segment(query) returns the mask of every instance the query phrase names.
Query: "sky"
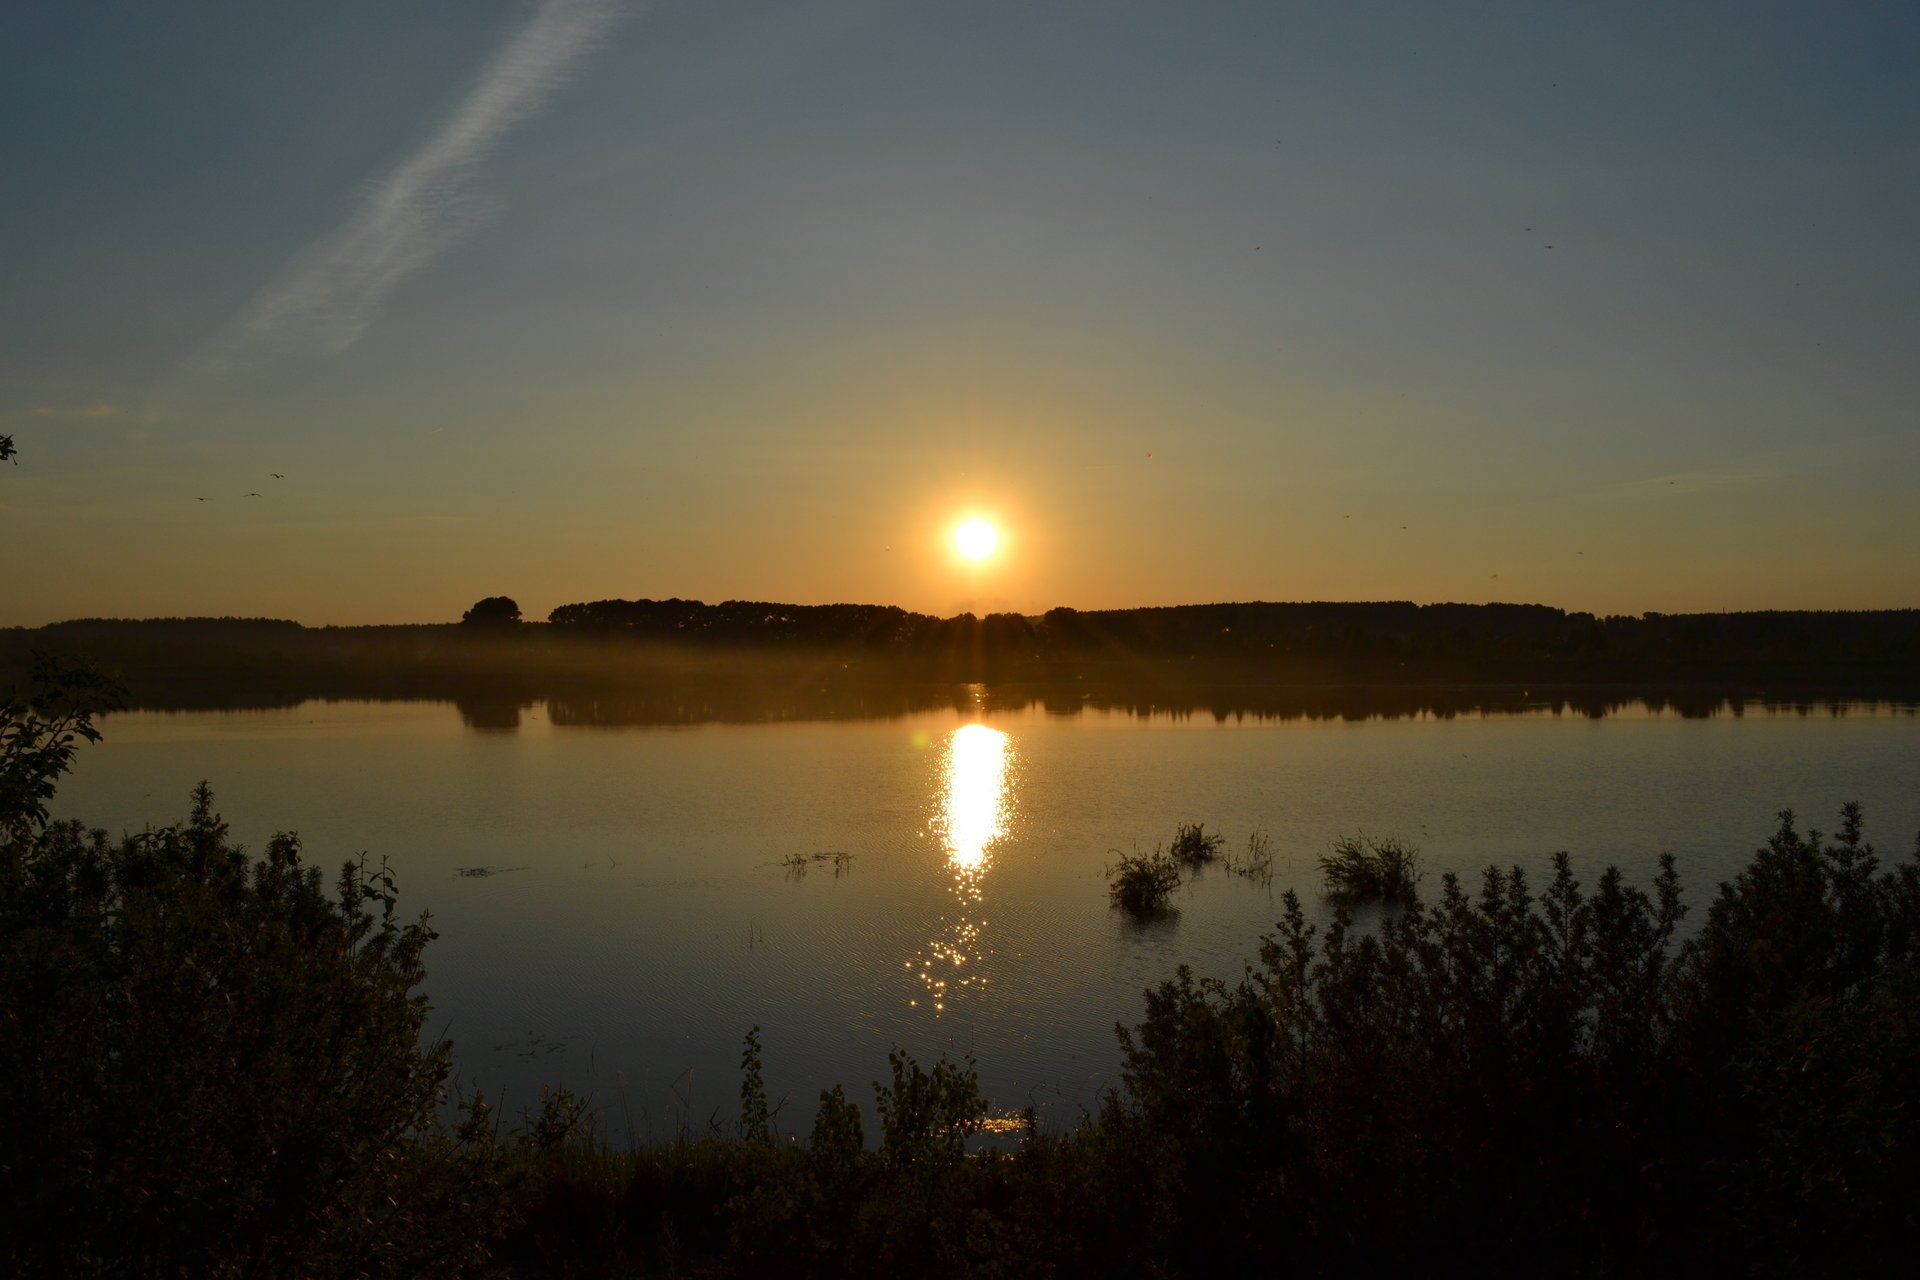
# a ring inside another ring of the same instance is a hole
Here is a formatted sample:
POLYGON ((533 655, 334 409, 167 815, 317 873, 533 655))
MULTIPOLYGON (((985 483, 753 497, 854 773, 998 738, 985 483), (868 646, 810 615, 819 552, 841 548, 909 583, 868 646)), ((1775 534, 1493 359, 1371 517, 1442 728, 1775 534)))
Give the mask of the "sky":
POLYGON ((1920 10, 1909 4, 1285 4, 518 0, 157 5, 27 2, 0 15, 0 427, 20 453, 0 474, 0 626, 84 616, 247 615, 336 624, 451 621, 480 596, 511 595, 533 619, 571 601, 651 597, 888 603, 940 614, 1254 600, 1528 601, 1596 612, 1920 607, 1920 10), (995 554, 966 562, 950 536, 970 516, 997 526, 995 554))

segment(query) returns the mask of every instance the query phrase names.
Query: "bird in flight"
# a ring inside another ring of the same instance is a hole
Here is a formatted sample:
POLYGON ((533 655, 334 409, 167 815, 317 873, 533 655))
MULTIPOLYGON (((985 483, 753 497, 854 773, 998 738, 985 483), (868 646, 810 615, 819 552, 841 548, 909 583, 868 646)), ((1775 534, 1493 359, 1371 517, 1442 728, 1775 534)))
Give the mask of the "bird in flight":
POLYGON ((246 496, 256 498, 262 496, 259 492, 249 492, 246 496))
POLYGON ((279 479, 284 478, 284 475, 281 473, 270 473, 271 477, 275 479, 279 479))
POLYGON ((194 500, 204 502, 208 500, 208 499, 204 497, 200 497, 196 496, 194 500))

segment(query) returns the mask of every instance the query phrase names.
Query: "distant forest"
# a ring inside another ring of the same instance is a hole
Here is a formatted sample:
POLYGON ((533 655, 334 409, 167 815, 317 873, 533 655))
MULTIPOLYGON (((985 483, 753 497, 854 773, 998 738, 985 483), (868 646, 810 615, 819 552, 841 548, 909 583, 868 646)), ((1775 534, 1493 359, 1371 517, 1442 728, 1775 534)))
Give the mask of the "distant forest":
POLYGON ((240 618, 88 619, 0 631, 0 683, 19 683, 35 650, 51 649, 102 667, 122 680, 134 705, 161 707, 283 705, 311 697, 429 697, 510 708, 517 699, 547 698, 572 706, 579 721, 624 722, 897 714, 949 696, 927 687, 986 681, 998 690, 1030 685, 1047 705, 1278 706, 1308 714, 1342 700, 1465 710, 1525 693, 1565 690, 1583 710, 1618 696, 1913 698, 1920 695, 1920 610, 1666 614, 1603 617, 1535 604, 1243 603, 939 618, 888 606, 610 599, 556 607, 545 623, 523 622, 511 599, 495 596, 474 606, 463 623, 313 628, 290 621, 240 618), (1410 703, 1408 691, 1454 689, 1453 701, 1424 695, 1410 703))

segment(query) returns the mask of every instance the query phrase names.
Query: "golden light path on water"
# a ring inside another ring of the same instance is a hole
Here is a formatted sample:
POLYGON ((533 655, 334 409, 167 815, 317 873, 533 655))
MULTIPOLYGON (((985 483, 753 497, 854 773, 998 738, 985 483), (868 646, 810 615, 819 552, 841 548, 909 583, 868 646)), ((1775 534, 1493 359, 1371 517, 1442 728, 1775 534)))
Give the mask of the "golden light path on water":
POLYGON ((952 878, 957 911, 942 921, 943 928, 921 955, 906 962, 906 968, 917 970, 935 1013, 944 1011, 952 989, 985 986, 986 976, 981 970, 980 934, 989 921, 977 915, 983 899, 983 882, 992 865, 993 849, 1008 834, 1013 818, 1013 738, 1006 733, 975 722, 955 729, 943 743, 938 780, 937 808, 929 828, 941 843, 952 878))

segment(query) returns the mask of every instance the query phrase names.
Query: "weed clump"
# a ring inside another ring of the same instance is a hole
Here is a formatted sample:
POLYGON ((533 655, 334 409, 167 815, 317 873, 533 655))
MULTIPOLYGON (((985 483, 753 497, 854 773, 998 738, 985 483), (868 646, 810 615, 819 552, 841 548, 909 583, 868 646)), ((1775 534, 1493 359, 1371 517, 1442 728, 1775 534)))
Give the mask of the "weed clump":
POLYGON ((1418 849, 1400 838, 1357 836, 1335 838, 1330 853, 1318 859, 1325 881, 1327 897, 1337 903, 1349 905, 1375 901, 1391 904, 1406 904, 1417 900, 1417 885, 1423 874, 1418 849))
POLYGON ((1254 831, 1249 836, 1245 853, 1241 855, 1226 854, 1225 867, 1232 874, 1245 878, 1263 886, 1270 886, 1272 879, 1273 855, 1271 837, 1260 831, 1254 831))
POLYGON ((1169 851, 1171 857, 1188 869, 1194 870, 1216 861, 1225 845, 1225 838, 1219 834, 1207 835, 1202 824, 1179 824, 1169 851))
POLYGON ((1151 855, 1133 854, 1121 855, 1118 862, 1107 868, 1109 895, 1113 905, 1136 917, 1149 917, 1164 914, 1168 909, 1171 894, 1183 883, 1180 862, 1157 846, 1151 855))
POLYGON ((782 858, 780 864, 787 872, 789 878, 796 879, 804 877, 812 866, 831 864, 836 879, 850 871, 853 854, 847 851, 826 851, 807 854, 794 853, 782 858))

